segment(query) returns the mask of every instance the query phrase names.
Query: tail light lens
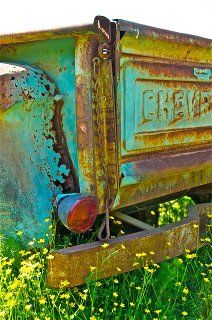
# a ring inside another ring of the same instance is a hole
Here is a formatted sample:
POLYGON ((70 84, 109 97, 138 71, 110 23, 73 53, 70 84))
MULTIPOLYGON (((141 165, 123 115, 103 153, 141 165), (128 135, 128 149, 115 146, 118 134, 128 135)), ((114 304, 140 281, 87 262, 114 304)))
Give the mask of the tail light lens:
POLYGON ((87 196, 79 194, 62 194, 57 197, 58 207, 58 215, 61 221, 67 228, 73 232, 78 233, 83 233, 89 230, 93 225, 96 219, 97 215, 97 203, 95 198, 91 196, 87 196))

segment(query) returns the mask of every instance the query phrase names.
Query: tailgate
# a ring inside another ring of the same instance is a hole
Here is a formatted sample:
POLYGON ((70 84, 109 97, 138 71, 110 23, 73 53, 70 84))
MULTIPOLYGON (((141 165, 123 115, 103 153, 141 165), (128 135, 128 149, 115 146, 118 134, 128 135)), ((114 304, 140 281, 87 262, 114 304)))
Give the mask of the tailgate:
POLYGON ((121 179, 120 188, 115 203, 116 208, 161 197, 165 195, 172 194, 211 182, 210 162, 211 158, 211 124, 212 118, 211 109, 211 44, 209 40, 186 35, 181 35, 145 26, 119 21, 119 27, 122 37, 119 42, 117 68, 118 77, 117 98, 118 127, 119 137, 119 163, 121 179))

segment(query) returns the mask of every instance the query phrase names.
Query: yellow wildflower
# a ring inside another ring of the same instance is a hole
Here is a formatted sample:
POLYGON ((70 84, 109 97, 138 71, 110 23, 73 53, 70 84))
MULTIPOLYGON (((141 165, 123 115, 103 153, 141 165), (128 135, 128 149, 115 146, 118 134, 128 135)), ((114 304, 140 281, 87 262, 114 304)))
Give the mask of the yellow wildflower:
POLYGON ((183 311, 182 314, 183 316, 187 316, 189 314, 185 311, 183 311))
POLYGON ((45 239, 42 239, 42 238, 38 240, 38 243, 42 244, 45 243, 45 239))
POLYGON ((151 311, 147 308, 143 311, 145 311, 145 313, 149 314, 150 312, 151 311))
POLYGON ((76 303, 75 302, 71 302, 70 304, 71 308, 75 307, 76 303))
POLYGON ((43 253, 45 255, 48 253, 48 249, 46 248, 44 248, 43 253))
POLYGON ((97 268, 95 266, 90 266, 90 271, 92 272, 97 268))
POLYGON ((66 294, 61 294, 60 297, 62 298, 69 299, 70 298, 70 294, 68 293, 64 293, 66 294))
POLYGON ((90 319, 91 320, 97 320, 95 316, 91 316, 90 319))
POLYGON ((187 253, 186 256, 187 259, 192 259, 198 256, 197 255, 197 254, 194 253, 192 254, 187 253))
POLYGON ((194 229, 195 228, 199 228, 199 225, 197 224, 193 224, 194 229))
POLYGON ((50 260, 54 259, 54 256, 50 254, 51 255, 46 256, 46 259, 50 260))
POLYGON ((23 233, 23 231, 19 230, 17 233, 18 236, 21 236, 23 233))
POLYGON ((101 282, 97 281, 95 285, 98 287, 99 287, 103 284, 101 282))
POLYGON ((64 287, 69 285, 71 283, 69 281, 65 280, 63 281, 61 281, 61 286, 63 286, 64 287))
POLYGON ((150 251, 151 256, 152 255, 155 255, 155 252, 154 251, 150 251))
POLYGON ((186 288, 184 288, 183 291, 184 294, 188 294, 189 290, 186 288))
POLYGON ((119 303, 115 302, 113 304, 115 307, 119 305, 117 304, 119 303))
POLYGON ((159 315, 160 314, 162 310, 158 310, 160 309, 154 311, 154 312, 159 315))
POLYGON ((105 309, 99 308, 99 312, 102 313, 104 310, 105 309))
POLYGON ((134 266, 136 266, 140 264, 138 262, 134 262, 133 265, 134 266))
POLYGON ((183 259, 182 258, 178 258, 178 261, 181 265, 183 263, 183 259))
POLYGON ((117 266, 117 271, 121 272, 122 270, 118 267, 117 266))
POLYGON ((181 282, 177 282, 176 281, 175 286, 181 286, 181 282))
POLYGON ((141 290, 141 288, 142 287, 138 286, 134 288, 137 290, 141 290))
POLYGON ((120 305, 121 308, 124 308, 125 306, 124 302, 123 304, 122 302, 120 305))
POLYGON ((79 296, 84 300, 88 299, 87 298, 87 294, 85 294, 79 293, 79 296))
POLYGON ((117 284, 119 283, 118 279, 114 279, 113 282, 117 284))
POLYGON ((46 303, 46 299, 42 297, 42 298, 39 299, 39 303, 42 305, 46 303))
POLYGON ((9 268, 7 269, 6 270, 6 275, 10 275, 12 271, 12 270, 13 269, 9 268))
POLYGON ((149 268, 146 270, 150 273, 154 273, 156 271, 153 269, 149 268))
POLYGON ((205 282, 209 283, 210 282, 208 278, 205 277, 204 280, 205 282))
POLYGON ((106 248, 110 245, 107 243, 105 243, 101 245, 101 247, 106 248))
POLYGON ((138 257, 138 258, 147 256, 148 255, 144 252, 140 253, 136 253, 136 257, 138 257))
POLYGON ((21 250, 20 249, 19 254, 23 256, 26 255, 26 251, 25 250, 21 250))
POLYGON ((31 304, 27 304, 25 307, 25 310, 28 311, 31 309, 32 305, 31 304))
POLYGON ((119 220, 114 220, 114 224, 121 225, 123 223, 119 220))
POLYGON ((118 297, 118 293, 117 292, 113 292, 113 295, 116 299, 118 297))
POLYGON ((132 302, 130 302, 130 306, 133 307, 136 305, 132 302))
POLYGON ((12 308, 16 305, 16 301, 14 299, 10 299, 8 302, 8 306, 11 308, 12 308))
POLYGON ((81 309, 83 311, 85 308, 85 306, 81 304, 80 303, 78 307, 80 311, 81 309))

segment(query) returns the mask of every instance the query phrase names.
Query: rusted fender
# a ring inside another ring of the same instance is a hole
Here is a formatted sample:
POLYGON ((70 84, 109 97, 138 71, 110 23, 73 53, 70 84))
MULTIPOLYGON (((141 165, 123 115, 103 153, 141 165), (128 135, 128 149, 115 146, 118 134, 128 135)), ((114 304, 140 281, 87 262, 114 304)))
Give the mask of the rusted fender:
POLYGON ((66 138, 63 129, 61 111, 63 104, 63 98, 53 80, 48 77, 42 70, 31 66, 0 63, 0 150, 0 171, 1 175, 0 184, 0 232, 4 237, 4 250, 18 250, 19 245, 25 245, 34 238, 39 239, 45 239, 50 232, 48 224, 43 220, 51 218, 54 207, 54 200, 56 196, 64 188, 72 183, 72 164, 66 143, 66 138), (18 231, 24 232, 21 238, 17 236, 18 231))
POLYGON ((56 87, 54 83, 49 79, 47 77, 41 70, 34 68, 30 66, 18 65, 4 63, 0 63, 0 86, 1 90, 0 101, 0 109, 5 110, 9 108, 13 105, 19 102, 22 102, 27 99, 31 100, 38 99, 41 97, 45 98, 52 96, 56 94, 56 87))

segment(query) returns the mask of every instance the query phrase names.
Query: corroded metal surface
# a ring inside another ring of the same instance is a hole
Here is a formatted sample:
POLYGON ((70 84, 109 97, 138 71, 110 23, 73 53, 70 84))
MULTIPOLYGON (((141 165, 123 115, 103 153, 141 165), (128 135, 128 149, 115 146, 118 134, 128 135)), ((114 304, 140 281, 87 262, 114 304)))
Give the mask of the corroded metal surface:
POLYGON ((1 61, 7 61, 7 64, 1 64, 0 127, 1 162, 0 199, 0 214, 1 220, 0 233, 5 235, 5 239, 17 238, 17 230, 23 230, 23 236, 18 238, 25 244, 33 238, 45 238, 48 232, 48 224, 43 219, 51 218, 56 196, 63 191, 72 192, 78 190, 77 168, 76 127, 75 118, 76 120, 75 106, 74 43, 73 39, 54 39, 46 41, 37 41, 0 47, 0 55, 1 61))
POLYGON ((212 204, 203 204, 198 206, 190 212, 188 217, 179 222, 175 223, 149 231, 144 231, 111 239, 108 242, 109 245, 104 248, 101 242, 95 242, 76 246, 58 250, 53 253, 54 258, 49 262, 48 271, 48 285, 52 287, 60 287, 62 281, 67 281, 70 283, 66 286, 75 286, 85 283, 87 276, 90 279, 100 279, 142 267, 166 260, 185 253, 185 249, 194 250, 199 246, 199 228, 197 227, 200 223, 199 212, 206 215, 212 212, 212 204), (135 255, 140 253, 140 259, 135 255), (152 256, 151 252, 155 253, 152 256))
POLYGON ((110 188, 111 199, 115 197, 118 185, 117 160, 116 120, 114 95, 113 78, 111 60, 98 57, 99 53, 99 37, 93 35, 76 39, 76 83, 77 127, 79 169, 80 193, 88 193, 97 197, 100 215, 105 211, 106 188, 107 180, 110 188))
POLYGON ((159 39, 168 41, 169 42, 180 42, 182 43, 196 45, 196 46, 211 47, 211 42, 209 39, 192 35, 180 33, 153 27, 140 24, 120 19, 116 19, 117 22, 119 30, 123 32, 128 32, 132 34, 138 38, 143 36, 155 39, 159 39))
POLYGON ((25 42, 43 40, 50 39, 54 39, 72 37, 77 37, 82 35, 83 34, 92 34, 94 33, 94 29, 93 24, 84 24, 86 25, 82 25, 60 28, 58 28, 46 30, 37 30, 19 33, 15 33, 3 34, 0 31, 0 45, 3 44, 14 43, 25 42))
POLYGON ((117 96, 118 132, 120 183, 113 209, 155 199, 168 194, 173 194, 202 185, 211 183, 211 175, 212 161, 211 156, 212 118, 211 113, 212 63, 211 54, 212 44, 210 40, 166 31, 122 21, 118 21, 119 28, 122 32, 122 36, 117 45, 118 66, 117 71, 117 96))

